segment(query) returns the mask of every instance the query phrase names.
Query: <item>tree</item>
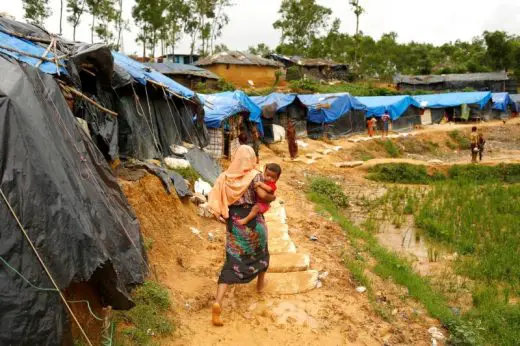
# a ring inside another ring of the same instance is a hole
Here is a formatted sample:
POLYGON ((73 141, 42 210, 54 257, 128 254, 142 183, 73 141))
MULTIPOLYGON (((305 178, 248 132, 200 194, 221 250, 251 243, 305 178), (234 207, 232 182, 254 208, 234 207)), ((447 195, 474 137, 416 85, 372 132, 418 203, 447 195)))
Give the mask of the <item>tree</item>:
POLYGON ((359 35, 359 21, 360 17, 365 11, 365 9, 359 5, 359 0, 350 0, 350 4, 352 7, 352 9, 356 17, 356 36, 359 35))
POLYGON ((259 43, 256 47, 252 46, 249 47, 248 51, 252 54, 260 56, 266 56, 273 53, 273 51, 267 45, 263 43, 259 43))
POLYGON ((76 38, 76 31, 77 27, 80 23, 80 20, 85 10, 86 1, 84 0, 67 0, 67 13, 68 11, 69 15, 67 18, 67 22, 68 22, 72 25, 73 29, 73 39, 75 42, 76 38))
POLYGON ((490 66, 497 70, 507 70, 514 65, 514 37, 510 36, 506 32, 500 31, 491 32, 485 31, 483 35, 487 49, 487 56, 490 66))
POLYGON ((59 35, 62 35, 62 30, 63 14, 64 0, 60 0, 60 11, 59 28, 59 35))
POLYGON ((96 33, 100 39, 106 43, 113 38, 113 34, 109 28, 109 23, 114 21, 116 12, 114 8, 114 0, 86 0, 86 4, 92 17, 91 30, 91 43, 94 43, 94 33, 96 33), (96 26, 96 19, 100 19, 101 22, 102 23, 96 26))
POLYGON ((210 46, 210 50, 213 55, 214 52, 214 41, 221 36, 222 30, 229 22, 229 18, 224 11, 225 8, 231 6, 232 2, 229 0, 216 0, 215 4, 216 12, 211 29, 211 35, 210 39, 211 41, 210 46))
POLYGON ((168 4, 166 0, 136 0, 132 13, 137 25, 139 26, 141 31, 136 40, 143 43, 143 59, 146 55, 146 48, 150 49, 154 58, 155 54, 155 49, 158 42, 163 37, 166 20, 165 14, 168 4))
POLYGON ((275 29, 281 30, 281 46, 290 50, 286 54, 301 55, 305 53, 311 45, 312 41, 322 33, 327 31, 330 26, 330 17, 332 13, 331 9, 318 5, 315 0, 283 0, 278 13, 282 17, 272 24, 275 29))
POLYGON ((26 19, 31 23, 39 25, 43 25, 45 20, 49 17, 52 13, 48 5, 48 0, 23 0, 24 18, 26 19))
POLYGON ((214 51, 213 53, 215 54, 223 52, 227 52, 230 51, 228 47, 224 44, 219 44, 214 47, 214 51))
POLYGON ((171 47, 172 54, 176 53, 175 52, 175 48, 176 44, 181 38, 183 33, 184 27, 189 18, 189 14, 190 9, 188 5, 185 0, 169 0, 169 3, 166 9, 167 12, 166 17, 166 32, 165 36, 166 44, 171 47))

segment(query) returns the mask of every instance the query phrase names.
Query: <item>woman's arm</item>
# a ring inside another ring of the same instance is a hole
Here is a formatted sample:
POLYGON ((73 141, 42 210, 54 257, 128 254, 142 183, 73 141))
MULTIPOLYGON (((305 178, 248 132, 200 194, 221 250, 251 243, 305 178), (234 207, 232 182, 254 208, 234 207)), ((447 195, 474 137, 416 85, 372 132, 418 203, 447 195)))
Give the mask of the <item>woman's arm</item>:
POLYGON ((274 194, 267 193, 265 190, 260 187, 258 187, 254 190, 256 191, 257 198, 269 203, 274 201, 276 198, 274 194))

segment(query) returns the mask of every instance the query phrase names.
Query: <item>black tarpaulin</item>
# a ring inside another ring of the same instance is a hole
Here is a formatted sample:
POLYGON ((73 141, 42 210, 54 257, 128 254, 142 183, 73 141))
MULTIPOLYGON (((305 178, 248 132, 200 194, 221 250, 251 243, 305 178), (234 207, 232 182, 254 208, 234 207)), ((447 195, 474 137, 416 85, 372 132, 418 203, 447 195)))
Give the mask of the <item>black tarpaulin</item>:
POLYGON ((218 177, 222 171, 221 167, 217 161, 208 153, 200 149, 196 148, 191 148, 186 155, 186 159, 190 162, 191 167, 197 171, 203 179, 213 185, 218 177))
MULTIPOLYGON (((134 214, 102 154, 79 127, 54 79, 29 66, 23 66, 0 56, 0 183, 0 187, 50 271, 60 289, 65 289, 73 282, 89 282, 100 295, 103 303, 120 310, 133 306, 128 290, 134 285, 142 283, 148 271, 138 222, 134 214)), ((37 290, 0 262, 0 345, 60 345, 70 339, 68 317, 57 293, 37 290)), ((53 287, 4 201, 0 198, 0 256, 34 285, 41 288, 53 287)))

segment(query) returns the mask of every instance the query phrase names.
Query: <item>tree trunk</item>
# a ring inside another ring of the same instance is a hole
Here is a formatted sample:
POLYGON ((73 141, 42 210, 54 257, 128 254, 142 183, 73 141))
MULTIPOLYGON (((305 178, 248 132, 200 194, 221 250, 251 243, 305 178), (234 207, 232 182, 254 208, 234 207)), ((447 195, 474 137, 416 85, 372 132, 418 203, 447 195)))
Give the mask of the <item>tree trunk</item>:
POLYGON ((95 43, 94 42, 94 33, 95 19, 95 15, 92 15, 92 19, 91 32, 91 44, 95 43))
POLYGON ((65 0, 60 0, 60 16, 59 31, 60 37, 62 34, 62 27, 63 11, 63 1, 65 0))
POLYGON ((123 12, 122 5, 122 0, 119 0, 119 6, 118 23, 118 33, 117 44, 118 50, 120 50, 121 44, 121 36, 123 24, 122 15, 122 10, 123 12))
POLYGON ((76 41, 76 30, 77 26, 75 23, 73 26, 73 41, 76 41))
POLYGON ((357 15, 356 18, 356 36, 359 35, 359 15, 357 15))

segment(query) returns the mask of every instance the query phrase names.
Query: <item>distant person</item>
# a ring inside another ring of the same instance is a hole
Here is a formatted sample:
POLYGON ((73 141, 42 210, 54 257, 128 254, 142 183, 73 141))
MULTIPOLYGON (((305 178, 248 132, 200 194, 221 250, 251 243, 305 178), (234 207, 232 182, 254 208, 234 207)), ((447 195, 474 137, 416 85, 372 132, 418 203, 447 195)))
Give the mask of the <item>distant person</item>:
MULTIPOLYGON (((265 191, 267 194, 274 195, 277 189, 277 185, 276 184, 280 177, 282 170, 278 164, 272 163, 266 166, 263 176, 263 182, 255 182, 255 188, 259 188, 265 191)), ((246 217, 236 222, 240 225, 245 226, 254 219, 255 219, 258 214, 264 215, 270 208, 270 202, 258 198, 256 204, 252 208, 250 212, 246 217)))
POLYGON ((297 156, 298 152, 298 145, 296 139, 296 129, 293 121, 290 119, 288 122, 286 132, 286 137, 288 144, 288 148, 290 156, 290 157, 293 161, 297 156))
POLYGON ((256 159, 256 163, 259 164, 259 160, 260 140, 260 136, 256 124, 252 124, 251 128, 252 136, 252 146, 255 153, 256 159))
POLYGON ((374 129, 376 125, 376 121, 374 117, 371 118, 367 120, 367 125, 368 135, 369 137, 373 137, 375 133, 374 129))
POLYGON ((477 157, 479 153, 478 138, 477 127, 472 127, 472 131, 470 135, 470 146, 472 163, 477 163, 477 157))
POLYGON ((480 130, 478 133, 478 146, 479 160, 481 163, 482 159, 485 145, 485 140, 482 132, 480 130))
POLYGON ((385 112, 381 119, 383 124, 383 131, 382 138, 387 138, 388 136, 390 121, 390 117, 388 111, 385 111, 385 112))

